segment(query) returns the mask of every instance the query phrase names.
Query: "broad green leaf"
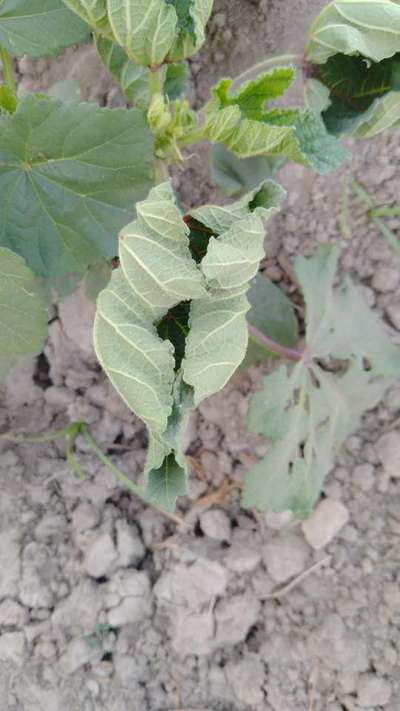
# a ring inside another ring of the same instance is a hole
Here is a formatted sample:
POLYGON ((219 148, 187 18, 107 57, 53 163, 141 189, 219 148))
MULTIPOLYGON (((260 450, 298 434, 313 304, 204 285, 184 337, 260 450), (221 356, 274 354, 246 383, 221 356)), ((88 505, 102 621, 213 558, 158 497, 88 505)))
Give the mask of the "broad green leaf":
POLYGON ((1 329, 0 350, 0 378, 4 377, 12 366, 21 358, 36 355, 41 351, 47 336, 47 314, 46 303, 36 281, 35 276, 27 266, 22 258, 8 249, 0 247, 0 325, 1 329))
POLYGON ((334 289, 338 255, 334 247, 322 247, 314 258, 296 260, 296 275, 304 294, 306 305, 306 347, 304 359, 289 373, 286 366, 266 377, 261 391, 255 395, 250 405, 248 420, 250 429, 264 435, 272 441, 265 457, 250 470, 244 490, 244 505, 277 511, 292 510, 301 517, 309 513, 319 496, 326 476, 333 467, 336 453, 347 437, 357 430, 366 411, 376 406, 388 388, 400 374, 399 350, 390 341, 377 317, 368 308, 356 288, 348 280, 334 289), (331 357, 341 359, 347 366, 341 375, 332 374, 324 365, 331 357))
POLYGON ((96 36, 96 47, 101 59, 113 78, 118 82, 126 99, 131 103, 142 109, 146 109, 149 103, 150 98, 149 81, 149 71, 147 67, 140 66, 127 56, 123 49, 116 44, 106 38, 101 36, 96 36))
POLYGON ((106 0, 64 0, 65 4, 69 6, 74 12, 92 28, 98 32, 112 39, 112 32, 108 18, 106 0))
MULTIPOLYGON (((283 291, 262 274, 258 274, 252 282, 248 295, 251 308, 247 316, 248 322, 264 335, 284 346, 293 346, 297 343, 299 335, 298 330, 298 322, 291 303, 283 291)), ((249 337, 249 344, 245 359, 241 368, 246 368, 254 363, 263 361, 273 354, 251 333, 249 337)))
POLYGON ((216 236, 210 238, 206 254, 201 263, 201 269, 206 279, 208 289, 206 297, 192 301, 183 371, 184 380, 193 387, 195 404, 219 390, 225 385, 244 359, 248 342, 247 322, 245 317, 250 305, 246 296, 250 281, 255 275, 264 253, 263 247, 265 234, 263 222, 278 210, 285 193, 279 186, 269 180, 265 185, 246 196, 233 205, 225 207, 207 206, 191 211, 190 215, 201 224, 211 229, 216 236))
POLYGON ((62 0, 0 0, 0 44, 12 54, 19 56, 26 54, 32 57, 41 57, 56 54, 65 48, 85 41, 89 33, 89 28, 67 8, 62 0))
POLYGON ((15 113, 17 106, 17 99, 15 95, 11 89, 4 84, 0 86, 0 113, 4 112, 7 113, 15 113))
POLYGON ((28 95, 19 101, 15 115, 0 117, 0 243, 21 254, 36 273, 46 276, 74 272, 83 272, 88 264, 95 262, 102 256, 112 257, 117 253, 116 238, 118 232, 132 216, 135 201, 144 195, 151 183, 153 171, 152 158, 152 138, 147 128, 143 114, 137 110, 109 109, 100 108, 93 104, 63 104, 48 97, 28 95))
POLYGON ((265 180, 272 178, 274 174, 282 165, 285 161, 279 158, 263 156, 259 156, 251 157, 246 159, 238 158, 221 144, 217 144, 210 147, 209 156, 209 163, 211 178, 224 195, 230 197, 234 197, 251 190, 265 180))
POLYGON ((335 138, 328 134, 321 118, 310 111, 300 111, 296 109, 278 108, 267 110, 264 105, 268 98, 277 96, 284 91, 293 77, 293 69, 285 68, 286 73, 283 77, 284 68, 279 68, 269 73, 261 75, 257 80, 247 83, 236 93, 229 95, 229 89, 232 83, 230 79, 222 80, 213 90, 213 96, 206 106, 205 136, 213 143, 221 143, 235 155, 240 158, 248 158, 258 156, 279 156, 290 159, 324 174, 337 167, 350 156, 335 138))
POLYGON ((336 54, 354 55, 359 54, 373 61, 378 62, 395 54, 400 48, 400 3, 396 0, 335 0, 327 5, 311 26, 305 56, 308 61, 318 64, 323 64, 332 56, 336 54))

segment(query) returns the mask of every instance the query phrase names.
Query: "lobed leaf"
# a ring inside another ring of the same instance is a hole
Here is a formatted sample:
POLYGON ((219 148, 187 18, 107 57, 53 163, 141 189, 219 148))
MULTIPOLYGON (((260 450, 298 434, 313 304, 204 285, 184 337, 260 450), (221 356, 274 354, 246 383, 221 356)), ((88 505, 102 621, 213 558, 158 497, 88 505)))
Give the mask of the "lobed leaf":
POLYGON ((35 280, 35 276, 21 257, 6 248, 0 248, 0 323, 2 335, 0 342, 0 378, 4 377, 12 366, 21 358, 36 355, 41 351, 47 336, 47 312, 45 299, 35 280))
POLYGON ((400 377, 400 364, 399 351, 390 341, 376 315, 369 310, 356 288, 348 280, 334 289, 338 255, 336 248, 323 247, 313 259, 297 259, 296 275, 304 294, 306 305, 306 349, 304 359, 289 373, 285 366, 265 378, 262 390, 255 395, 250 404, 248 419, 249 428, 269 438, 271 442, 265 458, 251 469, 246 481, 243 499, 244 505, 277 511, 291 510, 300 516, 307 515, 319 497, 325 478, 334 465, 335 454, 348 436, 358 429, 364 412, 376 406, 394 379, 400 377), (331 374, 321 363, 328 363, 331 357, 342 359, 348 367, 340 376, 331 374))
POLYGON ((32 57, 43 57, 56 54, 65 48, 82 42, 87 39, 89 32, 88 26, 66 7, 63 0, 0 0, 0 45, 12 54, 19 56, 26 54, 32 57))
POLYGON ((246 159, 257 156, 279 156, 290 159, 324 174, 337 167, 350 156, 335 138, 328 134, 321 118, 310 111, 300 111, 296 109, 278 108, 266 110, 265 103, 268 99, 278 96, 288 87, 294 76, 294 70, 290 68, 278 68, 270 72, 262 75, 252 82, 247 83, 236 93, 229 95, 229 89, 233 81, 225 78, 213 90, 213 96, 206 107, 205 135, 212 143, 222 143, 237 157, 246 159))
POLYGON ((223 194, 229 197, 237 197, 244 193, 249 191, 266 180, 272 178, 276 171, 281 167, 285 160, 277 158, 264 156, 257 156, 244 159, 239 158, 234 155, 221 144, 217 144, 210 147, 209 156, 209 164, 210 174, 212 179, 223 194))
POLYGON ((64 104, 48 97, 27 95, 18 104, 17 111, 11 116, 0 116, 0 245, 7 246, 25 258, 31 268, 43 276, 84 271, 87 265, 96 261, 102 256, 111 257, 116 254, 116 234, 132 215, 135 201, 144 195, 151 184, 153 173, 153 142, 142 113, 138 110, 108 109, 100 108, 93 104, 64 104))

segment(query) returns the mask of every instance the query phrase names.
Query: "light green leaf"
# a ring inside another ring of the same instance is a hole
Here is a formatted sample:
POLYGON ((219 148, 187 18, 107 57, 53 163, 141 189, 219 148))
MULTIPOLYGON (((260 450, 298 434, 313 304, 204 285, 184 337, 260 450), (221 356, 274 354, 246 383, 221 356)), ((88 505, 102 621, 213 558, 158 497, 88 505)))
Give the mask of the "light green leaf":
POLYGON ((127 56, 123 49, 116 44, 106 38, 101 36, 96 36, 96 47, 101 59, 113 78, 117 81, 121 88, 124 95, 129 102, 144 110, 147 108, 150 99, 149 78, 149 68, 140 66, 127 56))
POLYGON ((373 61, 378 62, 399 52, 400 46, 400 3, 396 0, 333 0, 316 19, 310 28, 309 39, 305 55, 307 60, 313 63, 322 64, 328 60, 332 55, 339 54, 353 55, 359 54, 373 61))
POLYGON ((40 290, 35 280, 35 276, 27 266, 22 258, 6 248, 0 248, 0 325, 1 329, 0 350, 0 378, 3 378, 18 359, 38 354, 42 349, 47 336, 47 314, 46 303, 40 290))
POLYGON ((168 420, 173 408, 174 358, 174 348, 170 341, 161 339, 157 333, 155 324, 166 315, 169 309, 181 301, 197 297, 204 293, 203 278, 189 252, 188 230, 175 203, 170 184, 163 184, 152 190, 146 200, 137 205, 138 218, 121 232, 119 252, 121 267, 114 272, 109 287, 100 294, 95 325, 95 346, 99 360, 114 385, 129 406, 147 425, 152 433, 160 436, 166 431, 168 420))
POLYGON ((190 215, 217 235, 209 240, 207 252, 200 264, 208 285, 207 297, 192 301, 189 323, 190 329, 186 341, 186 351, 183 366, 183 376, 186 382, 193 386, 195 404, 219 390, 225 385, 244 359, 248 342, 246 315, 250 305, 246 297, 250 281, 257 273, 258 265, 264 254, 263 246, 265 234, 263 220, 267 219, 278 209, 285 194, 283 190, 270 180, 265 185, 228 207, 207 206, 191 211, 190 215))
POLYGON ((278 74, 284 72, 282 68, 261 76, 256 80, 244 85, 240 91, 229 96, 228 92, 233 80, 228 79, 222 80, 213 90, 213 97, 206 106, 206 117, 204 129, 205 136, 213 143, 221 143, 239 158, 248 158, 258 156, 279 156, 288 158, 324 174, 337 167, 350 157, 348 153, 335 138, 328 134, 320 117, 307 110, 302 112, 296 109, 279 108, 266 111, 264 105, 268 97, 268 86, 270 96, 284 90, 293 75, 293 70, 286 67, 287 75, 284 77, 278 74))
POLYGON ((250 429, 268 437, 271 441, 266 457, 250 470, 244 490, 244 505, 277 511, 292 510, 301 517, 310 512, 320 494, 325 478, 333 467, 336 453, 347 437, 359 428, 363 413, 376 406, 388 388, 400 374, 400 352, 390 341, 381 323, 364 303, 357 289, 347 281, 334 289, 338 255, 336 248, 323 247, 313 259, 298 258, 296 265, 296 275, 304 293, 306 304, 306 347, 304 359, 296 365, 290 375, 285 367, 266 377, 261 391, 253 397, 248 416, 250 429), (341 375, 332 374, 324 365, 331 358, 341 358, 347 366, 341 375))
POLYGON ((17 99, 15 93, 6 85, 4 84, 0 86, 0 113, 4 112, 7 113, 15 113, 17 106, 17 99))
POLYGON ((112 38, 112 32, 108 18, 107 11, 106 0, 64 0, 65 4, 69 6, 71 10, 75 12, 82 19, 92 28, 98 32, 111 38, 112 38))
POLYGON ((152 152, 153 143, 142 113, 136 110, 104 109, 92 104, 63 104, 48 97, 27 95, 19 102, 15 115, 0 117, 0 244, 7 246, 23 256, 34 271, 45 276, 82 271, 101 256, 116 256, 116 238, 119 230, 132 217, 135 201, 144 195, 151 183, 153 173, 152 152))
POLYGON ((196 52, 204 41, 204 29, 211 13, 213 0, 107 0, 108 15, 114 36, 116 40, 130 58, 138 64, 150 67, 159 67, 166 59, 170 62, 178 62, 196 52))
POLYGON ((284 195, 284 191, 274 184, 268 182, 229 208, 215 209, 210 206, 193 212, 197 218, 182 218, 169 183, 157 186, 137 208, 138 218, 121 232, 119 252, 120 268, 114 271, 110 283, 98 298, 94 340, 98 358, 114 386, 135 414, 144 420, 149 429, 149 448, 145 469, 148 481, 147 496, 160 505, 172 507, 177 495, 183 492, 185 461, 182 436, 191 410, 203 398, 221 388, 243 359, 247 343, 246 312, 249 306, 246 297, 249 281, 257 270, 264 238, 263 220, 271 215, 284 195), (208 239, 202 244, 203 256, 196 261, 192 255, 197 254, 192 239, 200 230, 197 219, 203 219, 208 239), (192 219, 197 225, 193 234, 192 219))
POLYGON ((175 40, 178 20, 174 6, 166 4, 165 0, 107 0, 108 15, 115 39, 124 50, 130 59, 141 65, 157 67, 163 63, 175 40))
POLYGON ((68 9, 62 0, 1 0, 0 5, 0 44, 12 54, 19 56, 26 54, 32 57, 41 57, 56 54, 65 48, 85 41, 89 33, 89 28, 68 9))
POLYGON ((259 156, 251 157, 246 159, 238 158, 221 144, 217 144, 210 147, 209 156, 209 160, 210 174, 212 179, 223 194, 229 197, 235 197, 249 191, 267 179, 272 178, 275 172, 281 167, 285 160, 278 157, 259 156))

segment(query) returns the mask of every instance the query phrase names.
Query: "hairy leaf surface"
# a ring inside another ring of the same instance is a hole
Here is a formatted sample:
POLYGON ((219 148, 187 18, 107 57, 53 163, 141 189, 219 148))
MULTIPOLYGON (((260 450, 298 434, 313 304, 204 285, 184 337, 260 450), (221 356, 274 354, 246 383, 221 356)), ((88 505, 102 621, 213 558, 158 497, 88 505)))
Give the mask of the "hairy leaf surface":
POLYGON ((95 346, 100 362, 114 385, 129 406, 149 427, 149 450, 146 465, 147 482, 146 497, 171 510, 177 496, 183 493, 185 464, 182 436, 191 410, 200 400, 223 387, 243 359, 247 344, 247 329, 245 315, 249 307, 245 293, 263 255, 264 228, 263 221, 276 211, 285 193, 275 183, 267 182, 236 203, 224 208, 205 206, 184 219, 177 207, 169 182, 153 189, 146 200, 137 205, 138 218, 120 233, 120 268, 114 271, 109 286, 99 295, 95 329, 95 346), (206 230, 207 240, 202 244, 203 256, 195 261, 196 246, 192 241, 201 228, 206 230), (198 228, 194 233, 186 224, 193 219, 198 228))
POLYGON ((321 13, 316 19, 310 29, 309 41, 306 50, 306 59, 312 63, 323 64, 333 55, 340 54, 352 55, 359 54, 375 62, 379 62, 384 59, 393 55, 400 50, 400 3, 396 0, 333 0, 321 13))
POLYGON ((32 57, 41 57, 55 54, 67 47, 83 42, 89 34, 89 28, 67 8, 62 0, 0 0, 0 45, 7 49, 11 54, 19 56, 26 54, 32 57))
POLYGON ((169 62, 177 62, 191 55, 199 49, 205 38, 204 31, 211 12, 213 0, 107 0, 108 15, 114 36, 116 40, 130 58, 140 65, 158 67, 167 57, 169 62))
POLYGON ((88 264, 97 261, 100 256, 116 256, 116 234, 132 216, 135 202, 146 193, 152 179, 152 139, 141 111, 113 110, 100 108, 93 104, 63 104, 48 97, 27 95, 19 103, 15 115, 0 117, 0 243, 23 256, 34 271, 44 276, 84 270, 88 264))
POLYGON ((35 276, 21 257, 6 248, 0 248, 0 326, 1 330, 0 349, 0 378, 4 377, 10 368, 21 358, 36 355, 41 351, 47 336, 47 314, 46 303, 40 290, 35 280, 35 276))
POLYGON ((207 252, 201 263, 201 268, 208 284, 208 291, 205 298, 192 301, 183 372, 184 380, 193 387, 195 404, 222 388, 228 381, 244 359, 248 343, 246 315, 250 305, 246 296, 250 281, 255 275, 264 253, 263 243, 265 235, 263 222, 278 210, 285 194, 281 187, 268 180, 261 189, 257 189, 234 204, 226 207, 208 206, 191 211, 191 216, 215 234, 209 241, 207 252))
POLYGON ((376 406, 394 379, 400 377, 400 362, 399 351, 390 341, 377 317, 365 304, 358 290, 347 280, 334 289, 338 255, 335 248, 323 247, 313 259, 297 259, 296 275, 305 296, 307 318, 305 358, 290 373, 285 366, 265 378, 263 388, 252 398, 248 418, 249 429, 269 437, 271 443, 265 458, 251 469, 246 482, 243 499, 245 505, 276 511, 292 510, 301 516, 310 512, 320 494, 325 478, 334 465, 335 455, 345 439, 358 429, 364 412, 376 406), (331 373, 320 361, 329 363, 330 358, 342 359, 347 366, 341 375, 331 373))
POLYGON ((290 84, 294 76, 294 70, 290 68, 277 68, 271 72, 261 75, 255 80, 246 84, 236 93, 228 94, 233 80, 223 79, 213 90, 213 96, 206 107, 205 135, 212 143, 222 143, 238 158, 249 158, 257 156, 279 156, 291 159, 324 174, 340 165, 349 155, 337 140, 328 134, 321 118, 310 111, 301 111, 296 109, 278 108, 268 110, 265 106, 266 101, 281 95, 290 84))

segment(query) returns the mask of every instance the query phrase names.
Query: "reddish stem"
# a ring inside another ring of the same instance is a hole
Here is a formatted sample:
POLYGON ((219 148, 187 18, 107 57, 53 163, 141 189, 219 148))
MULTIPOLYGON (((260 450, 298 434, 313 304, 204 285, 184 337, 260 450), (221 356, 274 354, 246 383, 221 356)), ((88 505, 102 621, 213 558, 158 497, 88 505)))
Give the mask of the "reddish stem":
POLYGON ((304 352, 293 349, 282 345, 260 332, 256 327, 249 323, 248 324, 248 330, 250 335, 256 340, 263 345, 270 351, 286 359, 296 362, 301 362, 304 358, 304 352))

